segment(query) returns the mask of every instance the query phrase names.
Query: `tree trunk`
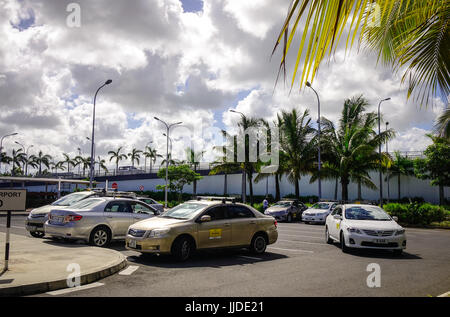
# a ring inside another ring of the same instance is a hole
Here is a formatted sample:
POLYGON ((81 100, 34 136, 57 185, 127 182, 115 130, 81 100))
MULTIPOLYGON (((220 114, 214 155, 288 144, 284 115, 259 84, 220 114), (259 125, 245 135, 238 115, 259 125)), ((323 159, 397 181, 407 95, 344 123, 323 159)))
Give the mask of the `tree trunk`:
POLYGON ((400 203, 401 197, 401 176, 399 173, 398 178, 398 203, 400 203))
POLYGON ((439 187, 439 205, 442 205, 440 206, 444 205, 444 186, 440 184, 439 187))
MULTIPOLYGON (((196 196, 197 190, 197 182, 194 178, 193 185, 193 196, 196 196)), ((194 163, 194 171, 196 174, 196 166, 194 163)))
POLYGON ((253 188, 252 173, 248 173, 249 183, 250 199, 250 204, 252 207, 254 202, 253 199, 253 188))
POLYGON ((334 199, 335 200, 337 200, 338 186, 338 178, 336 178, 335 183, 334 199))
POLYGON ((298 200, 300 198, 299 183, 298 179, 295 179, 295 195, 298 200))
POLYGON ((344 178, 343 180, 341 177, 341 184, 342 196, 342 200, 347 201, 348 199, 348 181, 344 178))
POLYGON ((276 195, 275 200, 278 201, 281 199, 280 188, 279 179, 279 175, 277 174, 275 174, 275 179, 276 195))
POLYGON ((358 181, 358 197, 357 199, 361 201, 362 199, 361 187, 361 183, 362 182, 358 181))
POLYGON ((224 196, 227 196, 227 174, 225 171, 224 178, 224 196))

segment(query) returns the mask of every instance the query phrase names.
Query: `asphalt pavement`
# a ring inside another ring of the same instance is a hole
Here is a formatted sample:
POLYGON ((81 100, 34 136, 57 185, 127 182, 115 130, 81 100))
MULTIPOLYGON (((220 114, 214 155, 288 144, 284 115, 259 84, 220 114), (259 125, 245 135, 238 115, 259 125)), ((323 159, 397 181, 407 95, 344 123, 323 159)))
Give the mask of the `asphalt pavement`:
MULTIPOLYGON (((324 242, 324 225, 308 225, 301 223, 279 223, 279 240, 268 248, 265 255, 256 256, 245 250, 208 251, 198 252, 188 262, 179 263, 169 256, 143 255, 137 252, 126 250, 121 242, 114 242, 109 248, 119 251, 127 257, 128 267, 121 272, 103 279, 87 288, 67 290, 63 293, 44 293, 35 296, 90 296, 94 297, 111 296, 237 296, 274 296, 279 297, 298 296, 438 296, 450 291, 450 230, 428 229, 407 229, 408 246, 402 256, 396 256, 388 251, 354 251, 349 254, 342 253, 338 245, 329 245, 324 242), (367 282, 373 272, 370 268, 375 265, 380 267, 380 287, 369 287, 367 282)), ((13 216, 11 233, 26 235, 23 216, 13 216)), ((5 219, 0 217, 0 231, 5 231, 5 219)))

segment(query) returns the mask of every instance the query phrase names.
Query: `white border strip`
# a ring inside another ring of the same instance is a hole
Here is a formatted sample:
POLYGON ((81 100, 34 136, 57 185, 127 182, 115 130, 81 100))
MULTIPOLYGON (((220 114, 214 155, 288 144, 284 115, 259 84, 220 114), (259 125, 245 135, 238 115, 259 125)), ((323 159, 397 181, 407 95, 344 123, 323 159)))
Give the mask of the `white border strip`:
POLYGON ((69 293, 78 291, 83 290, 89 289, 101 286, 105 285, 103 284, 105 283, 101 283, 95 282, 97 283, 93 283, 85 285, 68 288, 63 289, 49 292, 45 293, 54 296, 61 295, 69 293))

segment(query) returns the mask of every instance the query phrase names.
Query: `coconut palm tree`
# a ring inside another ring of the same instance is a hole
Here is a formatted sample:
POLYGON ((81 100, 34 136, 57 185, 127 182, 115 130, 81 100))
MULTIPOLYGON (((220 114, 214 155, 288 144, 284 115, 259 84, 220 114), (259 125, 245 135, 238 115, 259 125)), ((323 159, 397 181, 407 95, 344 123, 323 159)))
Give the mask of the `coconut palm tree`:
POLYGON ((86 169, 90 169, 91 163, 91 158, 89 157, 76 156, 74 159, 76 162, 77 163, 73 166, 81 166, 82 170, 82 175, 85 176, 86 169))
POLYGON ((21 148, 16 150, 14 149, 13 149, 11 158, 12 166, 12 171, 11 175, 14 176, 15 174, 15 168, 16 164, 19 170, 20 169, 20 165, 24 163, 26 159, 26 155, 21 148))
POLYGON ((330 162, 330 168, 325 165, 321 173, 321 177, 335 177, 338 170, 339 179, 341 184, 343 200, 348 200, 348 185, 351 180, 359 182, 364 186, 371 188, 376 188, 369 176, 368 171, 378 169, 380 160, 385 159, 389 159, 386 153, 378 154, 377 149, 378 146, 394 136, 394 131, 390 129, 377 134, 375 128, 378 119, 376 113, 365 113, 365 110, 368 105, 367 101, 361 96, 345 100, 339 124, 338 130, 331 121, 322 117, 321 122, 324 136, 321 140, 321 145, 324 150, 324 157, 331 157, 330 162))
POLYGON ((281 113, 281 117, 282 123, 280 148, 285 154, 285 171, 290 182, 294 184, 296 197, 299 198, 300 194, 299 182, 302 176, 308 174, 312 173, 315 168, 314 165, 316 161, 317 145, 315 130, 312 126, 311 119, 309 116, 309 110, 305 110, 300 116, 295 108, 291 112, 283 111, 281 113))
MULTIPOLYGON (((2 152, 1 155, 1 163, 6 164, 8 164, 9 165, 12 160, 13 159, 9 156, 8 156, 6 152, 2 152)), ((0 172, 1 174, 1 169, 0 172)), ((5 170, 6 172, 6 169, 5 170)))
POLYGON ((98 161, 94 163, 98 164, 98 173, 100 176, 101 169, 102 169, 106 172, 104 173, 108 172, 108 170, 106 166, 106 162, 104 158, 103 160, 99 155, 98 157, 98 161))
POLYGON ((136 160, 137 164, 139 164, 140 158, 140 153, 144 152, 143 151, 133 148, 131 152, 129 153, 128 154, 129 159, 130 158, 132 163, 132 167, 134 167, 134 163, 136 160))
POLYGON ((320 63, 326 58, 330 60, 341 43, 341 38, 346 38, 346 49, 352 47, 358 33, 360 44, 370 52, 375 52, 382 63, 391 66, 396 70, 404 71, 402 81, 408 81, 408 99, 413 93, 421 103, 428 103, 435 97, 439 96, 445 100, 450 93, 450 61, 448 54, 450 47, 450 34, 449 30, 450 4, 449 0, 344 0, 337 1, 320 0, 293 0, 273 50, 274 52, 282 41, 284 42, 279 74, 283 70, 286 76, 286 57, 299 26, 302 32, 291 84, 291 88, 297 76, 297 70, 301 69, 300 84, 301 88, 308 80, 312 82, 319 68, 320 63), (349 26, 347 36, 341 37, 346 26, 349 26))
POLYGON ((152 165, 157 161, 155 160, 159 157, 162 157, 162 155, 158 154, 156 149, 152 149, 151 147, 147 146, 146 149, 147 150, 143 152, 143 156, 144 154, 145 158, 149 158, 150 164, 150 173, 152 169, 152 165))
POLYGON ((118 170, 118 165, 121 160, 126 159, 127 159, 127 155, 123 153, 120 153, 122 149, 122 147, 120 147, 116 150, 118 151, 109 151, 108 154, 110 155, 110 159, 109 161, 115 160, 116 168, 116 174, 118 170))
POLYGON ((70 158, 68 154, 64 153, 63 154, 64 160, 61 162, 64 162, 67 166, 67 172, 70 172, 70 166, 74 167, 76 163, 73 159, 70 158))
POLYGON ((448 108, 438 117, 436 122, 435 127, 436 134, 440 137, 450 139, 450 107, 446 107, 448 108))
POLYGON ((393 158, 390 166, 389 171, 388 179, 392 178, 397 177, 398 194, 398 202, 401 198, 401 175, 408 176, 414 175, 414 161, 406 157, 401 155, 400 152, 396 151, 393 158))
MULTIPOLYGON (((197 172, 197 167, 199 164, 205 152, 206 151, 196 152, 192 148, 188 147, 186 150, 186 154, 187 158, 186 163, 191 167, 193 167, 194 172, 197 172)), ((197 192, 197 181, 198 180, 194 179, 193 184, 193 195, 195 196, 197 192)))
POLYGON ((58 169, 63 170, 66 168, 64 166, 65 162, 66 161, 59 161, 55 163, 53 161, 52 164, 55 170, 55 173, 58 173, 58 169))
POLYGON ((38 171, 39 175, 42 173, 42 165, 43 165, 47 168, 49 168, 51 160, 52 160, 52 156, 45 154, 40 150, 37 155, 34 155, 30 156, 30 159, 36 163, 39 169, 38 171))

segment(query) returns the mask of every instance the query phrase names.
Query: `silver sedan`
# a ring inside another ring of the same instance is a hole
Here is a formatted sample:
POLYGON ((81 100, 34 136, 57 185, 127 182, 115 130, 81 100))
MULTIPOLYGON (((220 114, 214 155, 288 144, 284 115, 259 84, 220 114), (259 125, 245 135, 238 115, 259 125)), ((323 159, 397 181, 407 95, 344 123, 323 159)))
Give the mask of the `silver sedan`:
POLYGON ((57 238, 80 240, 84 240, 95 246, 103 247, 109 244, 110 240, 117 240, 124 239, 129 226, 141 220, 153 217, 160 213, 156 209, 140 201, 133 199, 106 197, 98 197, 86 199, 74 205, 61 209, 54 209, 50 211, 49 218, 44 226, 45 234, 57 238))

